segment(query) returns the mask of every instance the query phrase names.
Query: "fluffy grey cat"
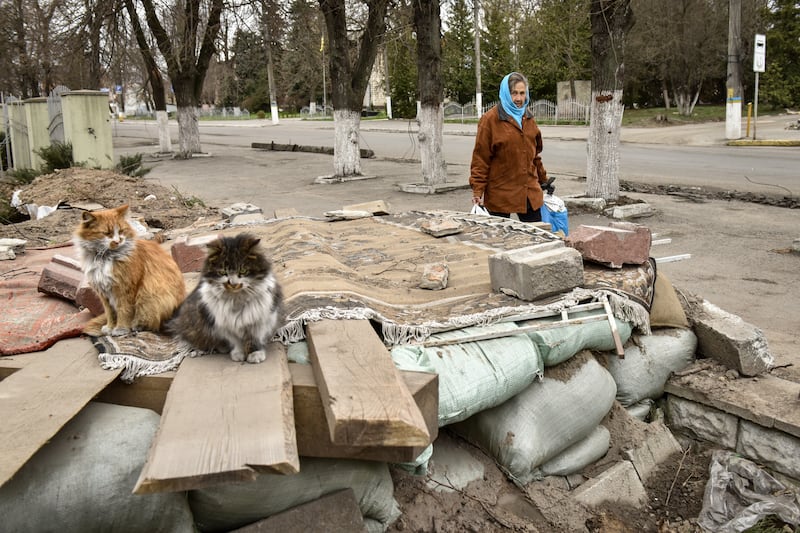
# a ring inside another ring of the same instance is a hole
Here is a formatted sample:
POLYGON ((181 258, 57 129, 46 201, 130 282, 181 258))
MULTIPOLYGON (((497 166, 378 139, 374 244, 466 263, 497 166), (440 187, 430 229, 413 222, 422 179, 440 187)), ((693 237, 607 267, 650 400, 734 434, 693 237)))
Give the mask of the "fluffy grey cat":
POLYGON ((177 310, 166 326, 167 331, 200 353, 219 352, 229 352, 232 360, 238 362, 260 363, 266 359, 266 346, 284 321, 282 290, 272 270, 271 264, 259 246, 260 239, 244 232, 234 237, 221 237, 208 245, 208 252, 198 284, 177 310))

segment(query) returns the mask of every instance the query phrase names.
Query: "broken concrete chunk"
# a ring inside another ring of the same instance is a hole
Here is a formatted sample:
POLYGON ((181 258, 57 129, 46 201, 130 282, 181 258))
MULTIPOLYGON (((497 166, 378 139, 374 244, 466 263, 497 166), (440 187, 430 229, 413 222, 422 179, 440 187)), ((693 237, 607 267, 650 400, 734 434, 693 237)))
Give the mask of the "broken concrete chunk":
POLYGON ((300 215, 295 208, 284 208, 282 209, 276 209, 274 212, 274 218, 279 219, 284 218, 288 218, 300 215))
POLYGON ((368 211, 356 210, 352 211, 348 210, 336 210, 332 211, 324 212, 324 216, 333 221, 342 220, 352 220, 371 217, 374 215, 368 211))
POLYGON ((22 239, 10 238, 0 238, 0 249, 8 249, 12 250, 14 254, 24 253, 27 240, 22 239))
POLYGON ((568 196, 562 198, 568 209, 572 207, 576 208, 589 209, 600 213, 606 206, 606 202, 603 198, 573 197, 568 196))
POLYGON ((627 461, 621 461, 616 464, 596 477, 588 481, 575 490, 573 497, 579 502, 589 507, 598 507, 605 503, 615 503, 626 504, 637 507, 645 504, 648 500, 646 491, 632 464, 627 461))
POLYGON ((583 264, 580 253, 575 249, 564 247, 562 240, 542 244, 496 254, 489 257, 489 267, 492 290, 514 296, 523 300, 532 301, 568 291, 584 283, 583 264))
POLYGON ((424 232, 438 238, 439 237, 460 233, 462 230, 461 224, 457 221, 450 218, 443 217, 443 218, 425 219, 420 226, 420 229, 424 232))
POLYGON ((637 218, 651 216, 655 214, 654 210, 648 203, 638 203, 634 204, 630 204, 621 206, 616 206, 609 211, 612 218, 617 219, 637 218))
POLYGON ((774 360, 763 332, 758 328, 744 321, 738 316, 727 312, 704 300, 700 312, 689 316, 698 340, 698 351, 706 357, 713 359, 749 377, 758 375, 767 371, 772 367, 774 360))
POLYGON ((446 288, 449 274, 449 269, 447 265, 443 263, 424 264, 422 278, 419 284, 419 288, 433 290, 440 290, 446 288))
POLYGON ((376 216, 386 215, 390 214, 389 207, 387 203, 382 200, 375 201, 345 206, 341 209, 344 211, 367 211, 376 216))
POLYGON ((243 213, 241 214, 237 214, 232 216, 228 219, 228 223, 233 226, 238 225, 243 225, 247 224, 264 222, 265 220, 264 216, 260 213, 243 213))
POLYGON ((6 246, 0 246, 0 260, 13 260, 17 257, 14 251, 11 247, 6 246))
POLYGON ((255 214, 261 214, 263 213, 262 209, 254 205, 247 203, 235 203, 228 207, 222 209, 221 213, 224 219, 229 222, 232 222, 232 218, 238 215, 255 214))
POLYGON ((570 234, 565 240, 567 245, 579 251, 583 258, 613 268, 620 268, 625 264, 641 265, 647 262, 650 254, 651 238, 650 230, 644 226, 630 224, 631 227, 636 226, 635 230, 613 227, 581 225, 570 234))

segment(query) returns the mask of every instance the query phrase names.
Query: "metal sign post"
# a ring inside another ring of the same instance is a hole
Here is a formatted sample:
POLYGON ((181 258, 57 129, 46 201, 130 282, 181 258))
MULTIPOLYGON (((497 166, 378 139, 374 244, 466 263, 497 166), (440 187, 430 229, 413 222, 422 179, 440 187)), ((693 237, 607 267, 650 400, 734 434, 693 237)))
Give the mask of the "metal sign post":
POLYGON ((765 71, 766 39, 765 35, 761 34, 756 34, 755 36, 753 69, 755 73, 754 109, 753 140, 756 140, 756 136, 758 100, 759 74, 760 73, 765 71))

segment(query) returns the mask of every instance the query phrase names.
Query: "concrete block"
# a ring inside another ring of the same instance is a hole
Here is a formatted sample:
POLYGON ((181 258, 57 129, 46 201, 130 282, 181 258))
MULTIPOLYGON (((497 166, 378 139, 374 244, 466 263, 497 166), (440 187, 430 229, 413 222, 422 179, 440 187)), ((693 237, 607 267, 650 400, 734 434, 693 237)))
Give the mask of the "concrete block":
POLYGON ((173 258, 183 273, 201 271, 207 255, 207 244, 218 238, 216 235, 206 235, 190 238, 185 235, 180 235, 172 245, 170 250, 173 258))
POLYGON ((567 245, 579 251, 584 259, 588 260, 615 268, 620 268, 625 264, 641 265, 647 262, 650 254, 651 238, 650 230, 646 227, 629 224, 630 227, 636 226, 637 230, 615 227, 581 225, 577 229, 573 230, 565 240, 567 245))
POLYGON ((764 373, 772 367, 774 360, 763 332, 758 328, 744 321, 739 317, 717 307, 707 301, 703 301, 701 312, 688 316, 698 339, 698 353, 715 360, 745 376, 751 377, 764 373))
POLYGON ((276 209, 274 212, 274 218, 278 219, 283 218, 288 218, 300 215, 295 208, 284 208, 282 209, 276 209))
POLYGON ((654 423, 647 426, 652 430, 642 442, 635 448, 624 452, 625 456, 633 465, 640 479, 645 483, 660 464, 674 454, 680 453, 682 450, 680 445, 671 432, 663 423, 654 423))
POLYGON ((617 503, 630 505, 636 507, 644 505, 648 500, 646 491, 632 464, 627 461, 621 461, 599 475, 583 484, 574 491, 573 498, 584 505, 595 508, 607 503, 617 503))
POLYGON ((583 264, 580 253, 576 250, 564 246, 562 241, 547 243, 496 254, 489 257, 489 267, 492 290, 510 295, 529 302, 568 291, 584 283, 583 264))
POLYGON ((740 422, 738 440, 735 450, 739 453, 755 461, 795 479, 800 479, 800 439, 776 430, 768 429, 744 420, 740 422))
POLYGON ((249 525, 232 531, 232 533, 305 533, 311 531, 343 531, 358 533, 367 531, 353 488, 349 488, 328 494, 310 502, 302 504, 249 525))
POLYGON ((702 404, 669 395, 667 399, 667 425, 674 430, 684 432, 696 438, 710 442, 729 449, 735 449, 736 445, 739 419, 735 416, 702 404))

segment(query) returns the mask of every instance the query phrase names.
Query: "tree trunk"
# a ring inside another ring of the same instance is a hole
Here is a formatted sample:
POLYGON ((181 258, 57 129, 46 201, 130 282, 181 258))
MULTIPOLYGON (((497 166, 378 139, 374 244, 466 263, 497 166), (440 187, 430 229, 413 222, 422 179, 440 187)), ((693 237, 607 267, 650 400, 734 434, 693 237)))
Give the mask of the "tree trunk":
POLYGON ((156 115, 159 143, 159 153, 171 153, 172 151, 171 136, 169 131, 168 114, 167 110, 156 110, 156 115))
POLYGON ((334 176, 339 177, 361 174, 359 136, 361 110, 370 73, 376 57, 378 44, 382 40, 385 27, 385 18, 388 0, 369 0, 364 2, 368 8, 367 20, 359 37, 357 50, 351 50, 351 42, 356 42, 348 32, 346 6, 345 0, 318 0, 326 23, 327 34, 330 41, 330 69, 332 100, 334 108, 335 133, 334 148, 334 176))
POLYGON ((335 136, 334 143, 334 176, 346 176, 361 175, 359 138, 360 134, 360 111, 335 108, 334 113, 335 136))
POLYGON ((194 153, 201 153, 201 145, 200 141, 198 119, 196 110, 198 102, 194 89, 190 81, 178 78, 173 80, 177 109, 177 119, 179 131, 179 148, 176 157, 183 159, 190 159, 194 153))
POLYGON ((419 129, 418 135, 423 182, 428 185, 434 185, 446 182, 447 170, 442 149, 443 111, 442 103, 443 89, 441 66, 441 23, 439 3, 414 0, 414 20, 417 36, 417 55, 418 89, 421 103, 418 115, 419 129))
POLYGON ((629 0, 592 0, 591 6, 592 48, 592 90, 588 144, 586 196, 590 197, 601 198, 614 203, 619 197, 619 153, 621 122, 624 109, 623 98, 624 70, 624 49, 626 33, 632 24, 633 18, 629 0))

